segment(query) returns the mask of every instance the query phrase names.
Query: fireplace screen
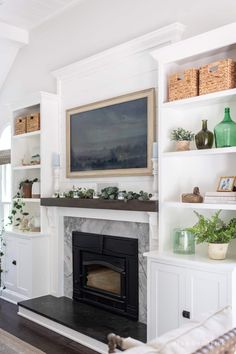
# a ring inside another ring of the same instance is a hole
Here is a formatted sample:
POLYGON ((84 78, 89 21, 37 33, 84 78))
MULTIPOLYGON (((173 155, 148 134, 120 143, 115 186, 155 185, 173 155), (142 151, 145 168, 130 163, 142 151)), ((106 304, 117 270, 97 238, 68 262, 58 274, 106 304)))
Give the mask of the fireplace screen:
POLYGON ((107 292, 118 295, 121 295, 121 277, 120 273, 102 265, 89 265, 87 266, 86 267, 86 274, 87 272, 86 282, 85 286, 99 290, 107 292))
POLYGON ((124 237, 101 235, 78 232, 74 231, 72 235, 73 249, 73 299, 95 305, 114 312, 118 313, 136 320, 138 319, 138 240, 124 237))

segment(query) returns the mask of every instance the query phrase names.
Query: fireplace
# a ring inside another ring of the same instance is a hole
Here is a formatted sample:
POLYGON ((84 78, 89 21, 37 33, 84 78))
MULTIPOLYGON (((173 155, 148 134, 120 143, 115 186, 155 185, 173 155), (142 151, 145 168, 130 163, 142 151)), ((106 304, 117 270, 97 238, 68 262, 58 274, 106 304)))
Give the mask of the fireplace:
POLYGON ((138 260, 138 240, 131 238, 102 235, 74 231, 72 234, 73 260, 73 299, 89 303, 134 319, 138 320, 138 260))

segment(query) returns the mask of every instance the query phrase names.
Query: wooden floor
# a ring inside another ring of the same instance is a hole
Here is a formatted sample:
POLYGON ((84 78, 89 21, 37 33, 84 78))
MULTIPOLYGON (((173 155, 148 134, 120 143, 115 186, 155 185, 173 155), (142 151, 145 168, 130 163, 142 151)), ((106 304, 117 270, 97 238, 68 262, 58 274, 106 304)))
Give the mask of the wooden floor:
POLYGON ((97 353, 74 342, 69 339, 36 324, 17 315, 17 306, 1 299, 0 300, 0 328, 14 335, 24 341, 30 344, 48 354, 97 354, 97 353))

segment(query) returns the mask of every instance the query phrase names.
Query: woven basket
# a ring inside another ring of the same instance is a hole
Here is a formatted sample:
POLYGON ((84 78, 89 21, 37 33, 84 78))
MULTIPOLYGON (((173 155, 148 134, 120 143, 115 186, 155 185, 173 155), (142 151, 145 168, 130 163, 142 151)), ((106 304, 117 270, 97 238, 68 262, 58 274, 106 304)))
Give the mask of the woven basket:
POLYGON ((26 133, 27 121, 26 117, 19 117, 15 119, 15 135, 18 135, 26 133))
POLYGON ((40 129, 40 113, 32 113, 32 114, 27 116, 27 132, 31 132, 36 131, 40 129))
POLYGON ((201 67, 199 77, 199 94, 201 95, 224 90, 231 89, 236 87, 236 63, 231 59, 224 59, 201 67))
POLYGON ((191 97, 196 96, 198 95, 199 73, 198 69, 192 68, 190 69, 186 69, 182 75, 180 73, 176 73, 170 76, 168 82, 168 95, 169 101, 172 101, 191 97))

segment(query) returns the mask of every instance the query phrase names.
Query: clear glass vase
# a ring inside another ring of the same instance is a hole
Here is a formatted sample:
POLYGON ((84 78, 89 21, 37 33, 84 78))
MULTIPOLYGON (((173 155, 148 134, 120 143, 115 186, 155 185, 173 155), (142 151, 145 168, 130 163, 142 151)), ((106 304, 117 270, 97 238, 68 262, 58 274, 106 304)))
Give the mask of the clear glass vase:
POLYGON ((190 232, 183 229, 177 228, 178 229, 174 229, 173 236, 173 252, 179 254, 187 254, 185 255, 195 254, 195 236, 190 232))
POLYGON ((225 147, 229 147, 236 146, 236 123, 231 119, 230 112, 230 108, 226 107, 228 108, 225 108, 225 113, 223 121, 218 124, 215 128, 214 130, 215 138, 215 143, 217 148, 225 147))

